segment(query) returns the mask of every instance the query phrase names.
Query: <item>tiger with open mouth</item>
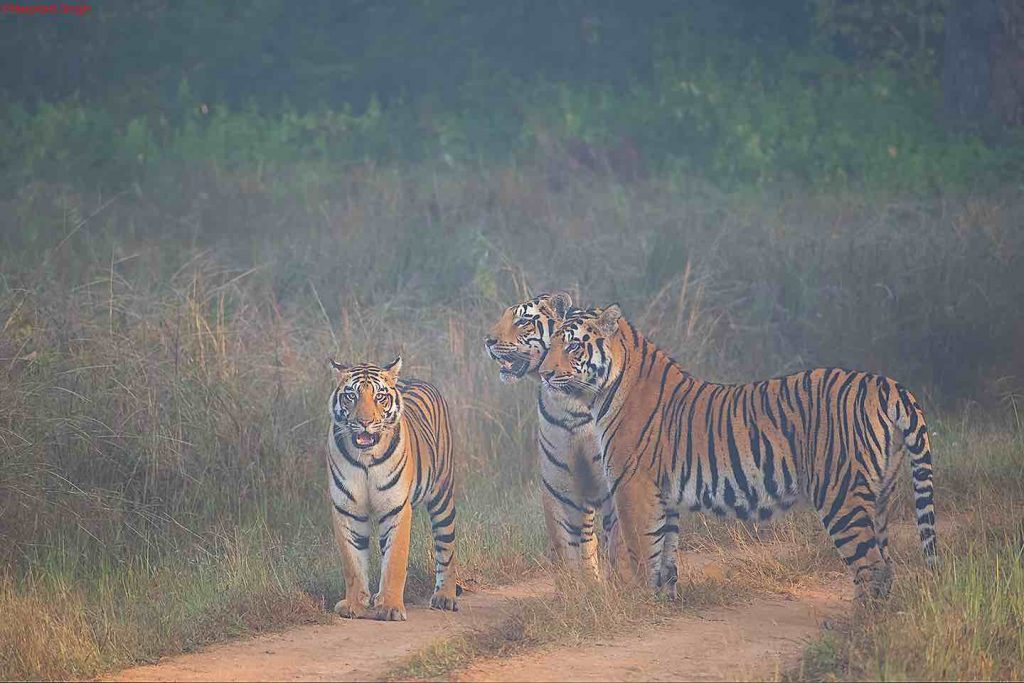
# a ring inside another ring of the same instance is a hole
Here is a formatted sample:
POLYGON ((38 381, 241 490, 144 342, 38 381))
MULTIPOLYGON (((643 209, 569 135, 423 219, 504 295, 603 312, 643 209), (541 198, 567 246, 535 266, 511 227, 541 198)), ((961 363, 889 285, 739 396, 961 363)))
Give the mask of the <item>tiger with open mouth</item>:
MULTIPOLYGON (((599 553, 613 559, 618 545, 614 542, 617 520, 601 470, 599 446, 591 418, 585 404, 571 397, 538 391, 538 450, 542 489, 542 502, 550 546, 556 558, 570 565, 580 566, 593 576, 600 576, 599 553)), ((499 376, 502 382, 513 383, 527 376, 537 379, 537 369, 547 351, 550 335, 565 316, 573 310, 571 297, 566 291, 542 294, 507 308, 485 338, 485 353, 499 365, 499 376)))
POLYGON ((345 365, 331 360, 339 381, 330 398, 331 428, 328 437, 328 483, 335 537, 342 559, 346 596, 336 604, 335 611, 343 617, 403 621, 407 618, 404 600, 413 507, 425 502, 430 518, 435 550, 435 587, 430 603, 433 608, 457 611, 456 596, 461 592, 454 578, 455 511, 452 436, 447 404, 434 385, 414 379, 399 379, 401 357, 384 366, 369 364, 345 365), (371 527, 375 522, 382 559, 378 592, 371 597, 368 579, 371 527))

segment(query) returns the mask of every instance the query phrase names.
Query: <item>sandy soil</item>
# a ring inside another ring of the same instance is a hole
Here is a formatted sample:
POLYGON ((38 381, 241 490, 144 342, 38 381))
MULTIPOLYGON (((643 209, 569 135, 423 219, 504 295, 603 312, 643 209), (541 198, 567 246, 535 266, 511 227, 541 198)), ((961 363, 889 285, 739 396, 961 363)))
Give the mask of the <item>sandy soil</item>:
POLYGON ((821 620, 843 609, 849 598, 844 581, 823 589, 802 591, 783 597, 758 598, 741 606, 715 609, 696 617, 680 617, 641 635, 612 640, 606 639, 585 645, 478 663, 456 677, 462 681, 705 681, 770 679, 796 663, 807 642, 819 633, 821 620))
POLYGON ((347 681, 372 680, 407 656, 437 640, 499 620, 508 599, 534 596, 552 590, 551 582, 539 580, 507 587, 464 594, 460 599, 460 611, 455 613, 432 610, 424 605, 407 604, 408 620, 404 622, 384 622, 338 619, 332 624, 300 627, 278 634, 260 636, 249 640, 213 646, 199 653, 170 657, 155 664, 124 670, 102 680, 119 681, 347 681))
MULTIPOLYGON (((848 607, 852 586, 844 576, 823 587, 780 596, 761 596, 739 606, 710 610, 698 616, 681 616, 639 635, 618 638, 604 637, 582 646, 562 647, 499 660, 483 660, 455 676, 463 681, 747 680, 768 678, 796 663, 806 643, 819 632, 822 620, 848 607)), ((173 657, 153 665, 127 669, 105 680, 130 681, 162 680, 181 681, 285 680, 289 681, 370 680, 397 665, 404 658, 432 642, 475 627, 499 621, 510 598, 535 597, 553 589, 550 582, 541 580, 463 595, 457 615, 409 604, 409 620, 395 623, 338 619, 334 624, 300 627, 281 633, 212 647, 200 653, 173 657)), ((698 570, 713 576, 716 566, 700 561, 698 570)))

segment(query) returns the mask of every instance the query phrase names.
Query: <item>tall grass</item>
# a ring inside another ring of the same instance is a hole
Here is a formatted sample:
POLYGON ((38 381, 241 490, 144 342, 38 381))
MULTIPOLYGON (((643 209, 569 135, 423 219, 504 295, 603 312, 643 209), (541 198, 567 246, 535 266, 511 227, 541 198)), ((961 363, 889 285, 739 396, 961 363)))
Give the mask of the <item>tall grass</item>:
POLYGON ((1024 435, 1019 428, 993 427, 977 417, 966 423, 958 421, 942 425, 949 430, 937 440, 944 458, 936 472, 942 563, 936 573, 924 571, 912 553, 916 550, 912 532, 903 534, 897 547, 898 576, 890 599, 871 610, 858 611, 808 648, 801 669, 793 674, 799 679, 952 680, 1024 680, 1024 523, 1024 481, 1019 464, 1024 435))
MULTIPOLYGON (((653 179, 626 186, 599 174, 553 178, 548 169, 511 166, 464 171, 432 168, 314 167, 298 163, 274 170, 168 165, 120 194, 99 196, 69 185, 27 184, 0 201, 0 610, 15 616, 0 626, 0 669, 6 677, 82 676, 245 632, 319 618, 342 589, 324 498, 323 451, 331 376, 325 358, 385 360, 402 351, 407 373, 435 381, 451 403, 458 448, 462 579, 489 582, 511 580, 537 567, 545 551, 534 472, 534 386, 505 387, 480 351, 480 339, 500 308, 532 291, 572 287, 585 303, 617 300, 640 325, 694 371, 722 380, 749 379, 814 364, 839 364, 886 372, 913 386, 929 408, 981 403, 985 410, 1011 415, 1024 377, 1020 313, 1023 201, 1018 193, 927 200, 837 195, 722 195, 695 183, 653 179)), ((958 471, 965 501, 1016 469, 1009 454, 1003 461, 958 471)), ((410 594, 421 595, 429 586, 429 546, 422 520, 415 531, 410 594)), ((782 582, 794 566, 817 567, 814 553, 795 564, 762 567, 766 582, 782 582)), ((683 538, 691 546, 716 542, 722 532, 696 525, 683 538)), ((803 537, 801 521, 781 532, 803 537)))

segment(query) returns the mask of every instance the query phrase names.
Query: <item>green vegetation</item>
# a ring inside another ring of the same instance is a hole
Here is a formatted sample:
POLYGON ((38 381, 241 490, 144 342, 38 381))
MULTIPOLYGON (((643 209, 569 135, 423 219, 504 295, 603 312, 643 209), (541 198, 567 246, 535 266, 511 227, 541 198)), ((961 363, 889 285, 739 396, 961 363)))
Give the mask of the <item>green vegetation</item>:
MULTIPOLYGON (((950 4, 941 0, 821 0, 600 3, 576 1, 304 3, 301 15, 279 0, 219 4, 105 2, 89 16, 51 23, 3 16, 2 62, 23 65, 0 72, 0 498, 0 678, 86 676, 245 633, 323 619, 343 587, 328 524, 322 460, 331 376, 325 358, 385 360, 402 351, 409 373, 437 382, 453 407, 461 482, 459 549, 463 580, 500 584, 542 568, 545 540, 536 490, 534 386, 505 387, 481 352, 481 337, 501 308, 531 292, 568 286, 586 303, 618 301, 639 325, 693 371, 720 380, 747 380, 823 363, 882 371, 914 387, 935 427, 937 502, 946 560, 936 579, 922 573, 914 540, 897 538, 900 578, 890 603, 840 624, 808 652, 800 675, 826 677, 1022 677, 1020 548, 1024 301, 1024 141, 1009 119, 953 129, 941 118, 943 25, 950 4)), ((765 530, 690 519, 683 546, 742 559, 725 588, 692 586, 691 607, 734 600, 753 590, 780 590, 840 568, 813 518, 799 514, 765 530)), ((607 618, 625 626, 670 610, 640 598, 623 601, 599 586, 578 586, 585 601, 522 604, 509 624, 438 647, 442 661, 460 666, 481 653, 587 637, 607 618)), ((410 594, 422 597, 431 582, 426 522, 415 528, 410 594)), ((440 673, 424 655, 406 673, 440 673)), ((1000 0, 1007 35, 1020 18, 1000 0)))
POLYGON ((794 57, 786 65, 770 67, 755 60, 737 75, 706 64, 697 69, 669 60, 657 65, 652 79, 623 88, 539 82, 516 84, 496 102, 491 94, 456 109, 422 112, 411 106, 382 107, 375 99, 362 109, 303 111, 289 107, 280 112, 201 101, 181 82, 178 118, 145 114, 121 120, 106 109, 73 99, 27 108, 15 104, 0 110, 0 123, 7 132, 0 142, 0 175, 8 187, 39 179, 58 181, 87 177, 110 190, 163 172, 170 165, 209 164, 219 169, 258 168, 274 171, 300 160, 320 175, 362 161, 440 161, 452 167, 477 167, 480 163, 516 161, 607 174, 628 182, 651 173, 682 179, 700 177, 728 189, 796 183, 804 186, 916 192, 957 189, 1019 177, 1024 169, 1024 141, 1010 135, 1009 144, 990 145, 977 135, 948 133, 932 115, 936 91, 904 82, 894 71, 878 68, 867 72, 837 63, 813 67, 794 57))
MULTIPOLYGON (((210 164, 220 169, 256 166, 266 171, 302 160, 321 173, 340 164, 426 161, 457 166, 544 160, 630 180, 650 174, 701 179, 725 188, 797 184, 825 188, 937 192, 1017 181, 1024 170, 1024 140, 1014 123, 1021 94, 1013 89, 993 93, 993 102, 1010 102, 1006 122, 951 131, 941 115, 945 0, 782 0, 763 6, 739 0, 647 0, 641 3, 536 2, 466 3, 461 0, 359 3, 312 0, 299 8, 280 0, 221 5, 159 0, 146 4, 110 2, 76 23, 11 21, 11 40, 0 46, 0 60, 13 64, 32 53, 33 63, 1 73, 0 175, 5 192, 34 180, 81 181, 113 192, 162 172, 168 164, 210 164)), ((992 69, 1012 64, 1024 16, 1003 0, 999 27, 1011 42, 992 69)))

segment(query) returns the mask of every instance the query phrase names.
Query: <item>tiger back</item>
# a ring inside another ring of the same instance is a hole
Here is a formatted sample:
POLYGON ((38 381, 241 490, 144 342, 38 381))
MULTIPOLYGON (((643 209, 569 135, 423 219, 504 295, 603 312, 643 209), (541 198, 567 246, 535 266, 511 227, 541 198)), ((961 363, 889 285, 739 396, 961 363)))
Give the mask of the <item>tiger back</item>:
POLYGON ((348 366, 333 362, 339 382, 330 399, 331 427, 328 437, 328 487, 332 508, 332 523, 343 566, 346 586, 346 596, 336 604, 335 611, 344 617, 405 620, 404 590, 407 572, 412 509, 425 502, 431 522, 435 555, 435 586, 430 606, 455 611, 458 590, 454 577, 455 510, 452 437, 447 404, 438 390, 426 381, 398 378, 402 360, 398 358, 386 367, 366 364, 348 366), (378 591, 371 597, 368 578, 371 529, 375 526, 382 559, 378 591))
POLYGON ((813 506, 836 548, 852 572, 859 598, 887 594, 892 576, 888 547, 889 500, 907 452, 910 456, 917 523, 923 550, 931 565, 936 544, 930 443, 922 409, 913 395, 902 385, 882 375, 834 368, 818 368, 749 384, 717 384, 693 377, 622 318, 617 305, 603 310, 582 311, 568 317, 552 337, 550 348, 539 371, 547 389, 575 396, 588 404, 602 445, 602 456, 629 556, 653 588, 675 591, 679 512, 700 511, 762 521, 802 500, 813 506))

